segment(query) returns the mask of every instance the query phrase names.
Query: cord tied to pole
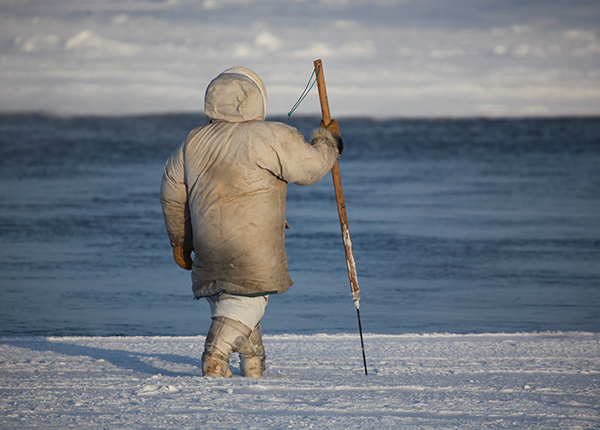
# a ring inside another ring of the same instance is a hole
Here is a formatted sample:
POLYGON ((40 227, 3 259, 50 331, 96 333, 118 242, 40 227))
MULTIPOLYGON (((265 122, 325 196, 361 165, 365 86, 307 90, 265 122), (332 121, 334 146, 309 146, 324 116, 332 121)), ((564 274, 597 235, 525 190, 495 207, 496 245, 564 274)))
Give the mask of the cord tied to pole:
POLYGON ((310 92, 317 82, 320 72, 320 67, 317 73, 314 68, 306 86, 301 94, 299 98, 288 113, 288 120, 290 120, 292 115, 304 100, 310 92))

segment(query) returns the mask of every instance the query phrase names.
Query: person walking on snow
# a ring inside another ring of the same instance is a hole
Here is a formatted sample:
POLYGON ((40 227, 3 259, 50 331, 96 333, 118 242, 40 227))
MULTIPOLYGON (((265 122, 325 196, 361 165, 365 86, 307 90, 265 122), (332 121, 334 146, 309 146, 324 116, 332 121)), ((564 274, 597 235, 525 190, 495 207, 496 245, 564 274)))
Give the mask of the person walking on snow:
POLYGON ((286 292, 294 284, 289 277, 284 243, 287 182, 308 186, 321 180, 333 166, 343 149, 338 123, 334 121, 326 128, 322 125, 313 132, 310 145, 298 130, 283 123, 266 121, 267 101, 264 84, 254 72, 242 67, 234 67, 219 74, 207 87, 204 104, 205 113, 211 123, 191 131, 185 141, 175 149, 165 164, 160 197, 166 227, 173 250, 174 260, 181 268, 192 271, 192 288, 195 299, 205 297, 210 305, 212 321, 206 340, 202 360, 203 375, 232 377, 228 359, 232 353, 239 352, 242 375, 248 377, 261 377, 266 369, 260 322, 264 314, 269 295, 286 292))

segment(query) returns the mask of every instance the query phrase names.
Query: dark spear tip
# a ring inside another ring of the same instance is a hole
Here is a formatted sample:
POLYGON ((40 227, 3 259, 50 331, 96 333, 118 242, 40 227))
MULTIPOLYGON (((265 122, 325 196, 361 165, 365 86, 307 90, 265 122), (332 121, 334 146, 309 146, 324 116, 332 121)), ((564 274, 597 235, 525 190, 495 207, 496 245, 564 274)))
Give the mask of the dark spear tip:
POLYGON ((367 365, 365 352, 363 336, 362 329, 360 314, 360 312, 358 308, 357 307, 357 311, 359 330, 361 343, 363 360, 365 375, 368 375, 367 365))

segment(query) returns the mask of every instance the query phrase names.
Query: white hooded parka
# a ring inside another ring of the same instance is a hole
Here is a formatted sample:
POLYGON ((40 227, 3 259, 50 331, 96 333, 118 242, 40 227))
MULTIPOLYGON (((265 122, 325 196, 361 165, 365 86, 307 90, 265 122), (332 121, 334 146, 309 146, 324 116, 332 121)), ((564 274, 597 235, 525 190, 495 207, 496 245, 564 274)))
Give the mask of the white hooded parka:
POLYGON ((323 178, 332 167, 339 155, 335 137, 327 130, 321 127, 313 133, 311 145, 296 129, 282 123, 266 121, 266 91, 258 76, 245 68, 233 68, 222 73, 209 84, 205 98, 205 112, 211 124, 192 130, 186 140, 176 148, 166 163, 161 188, 161 202, 166 226, 172 246, 193 242, 194 256, 192 271, 192 288, 196 298, 227 292, 233 294, 253 296, 285 292, 293 284, 288 274, 284 241, 287 182, 303 185, 313 184, 323 178))

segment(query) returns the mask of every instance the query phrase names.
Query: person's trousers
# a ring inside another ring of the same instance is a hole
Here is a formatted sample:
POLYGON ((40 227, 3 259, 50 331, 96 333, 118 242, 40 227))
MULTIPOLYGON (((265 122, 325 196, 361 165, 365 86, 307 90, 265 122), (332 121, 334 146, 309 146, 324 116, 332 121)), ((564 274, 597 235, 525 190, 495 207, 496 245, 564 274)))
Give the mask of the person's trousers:
POLYGON ((264 315, 266 306, 268 302, 268 296, 262 296, 252 297, 228 294, 229 293, 222 293, 217 295, 206 297, 211 310, 212 318, 219 317, 226 317, 240 322, 252 330, 254 329, 264 315))

